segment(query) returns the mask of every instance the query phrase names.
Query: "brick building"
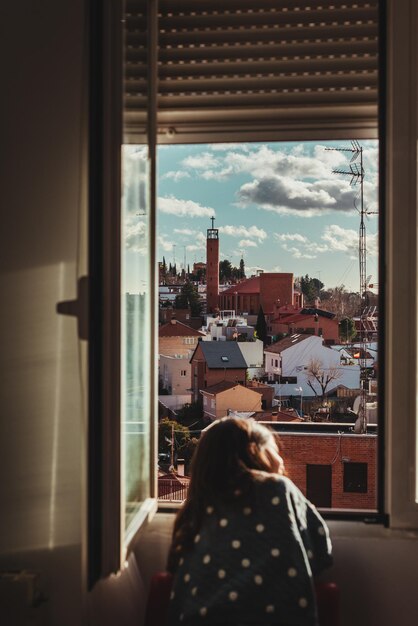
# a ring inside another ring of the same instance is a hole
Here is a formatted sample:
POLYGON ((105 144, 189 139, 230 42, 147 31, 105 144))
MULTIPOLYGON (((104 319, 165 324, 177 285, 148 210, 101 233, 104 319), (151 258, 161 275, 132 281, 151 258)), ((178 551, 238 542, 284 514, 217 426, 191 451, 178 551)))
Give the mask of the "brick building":
POLYGON ((200 341, 196 347, 194 352, 190 360, 191 364, 191 385, 194 401, 198 400, 200 396, 200 391, 224 381, 228 381, 246 386, 246 378, 247 366, 243 356, 238 346, 237 342, 224 342, 200 341))
POLYGON ((287 304, 293 305, 295 297, 293 277, 293 273, 262 273, 259 275, 248 279, 234 285, 219 295, 220 310, 235 310, 237 314, 247 313, 251 315, 257 315, 261 305, 266 316, 272 313, 277 302, 279 300, 282 305, 287 304))
POLYGON ((281 432, 279 436, 281 452, 285 462, 287 474, 312 502, 321 508, 346 509, 375 510, 377 506, 377 434, 358 435, 346 433, 281 432))
POLYGON ((171 321, 159 327, 159 354, 163 354, 171 356, 180 355, 185 355, 189 354, 190 350, 193 350, 198 342, 198 339, 204 337, 204 333, 200 332, 181 322, 176 319, 171 319, 171 321))
POLYGON ((279 306, 275 311, 268 324, 268 331, 270 336, 274 336, 283 333, 290 334, 299 333, 310 334, 320 336, 329 344, 339 343, 339 325, 335 315, 336 314, 314 307, 279 306))

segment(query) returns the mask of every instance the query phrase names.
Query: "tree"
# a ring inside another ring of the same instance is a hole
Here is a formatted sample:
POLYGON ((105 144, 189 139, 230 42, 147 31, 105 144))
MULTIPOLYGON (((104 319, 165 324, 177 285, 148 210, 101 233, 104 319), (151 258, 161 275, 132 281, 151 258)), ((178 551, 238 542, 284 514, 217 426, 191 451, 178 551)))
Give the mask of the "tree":
POLYGON ((176 421, 168 418, 164 418, 159 422, 158 437, 158 448, 159 452, 164 453, 171 452, 171 444, 174 443, 174 448, 173 452, 184 446, 190 439, 190 432, 188 427, 183 425, 176 421))
POLYGON ((339 335, 341 340, 348 342, 350 342, 357 333, 354 321, 350 318, 345 317, 341 320, 339 324, 339 335))
POLYGON ((319 359, 312 358, 308 364, 307 369, 307 383, 317 397, 319 397, 323 400, 326 392, 331 382, 339 379, 343 376, 341 369, 337 367, 324 368, 322 361, 319 359))
POLYGON ((265 318, 265 317, 262 306, 260 305, 255 328, 256 334, 258 339, 262 340, 264 344, 265 343, 267 339, 267 324, 265 318))
POLYGON ((245 259, 241 258, 239 266, 240 278, 243 279, 246 277, 245 272, 245 267, 244 260, 245 259))
POLYGON ((361 306, 361 301, 360 294, 355 292, 349 292, 344 285, 342 285, 324 290, 321 294, 322 302, 321 307, 335 314, 338 321, 348 317, 350 318, 359 313, 361 306))
POLYGON ((199 296, 197 288, 189 281, 186 281, 184 285, 182 286, 180 294, 177 295, 175 299, 175 304, 176 308, 183 309, 190 308, 192 316, 199 316, 201 312, 202 308, 202 303, 199 296))
POLYGON ((223 282, 230 280, 232 276, 232 267, 231 262, 227 259, 225 259, 219 262, 219 279, 222 283, 223 282))
POLYGON ((307 274, 300 278, 300 288, 303 294, 308 302, 312 302, 320 296, 321 290, 324 286, 322 282, 316 278, 312 278, 307 274))

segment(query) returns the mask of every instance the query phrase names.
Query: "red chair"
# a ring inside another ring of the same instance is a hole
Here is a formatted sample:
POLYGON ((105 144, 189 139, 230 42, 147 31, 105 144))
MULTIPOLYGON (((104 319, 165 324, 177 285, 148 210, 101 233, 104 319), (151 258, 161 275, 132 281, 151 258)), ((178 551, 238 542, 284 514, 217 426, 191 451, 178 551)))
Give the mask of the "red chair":
MULTIPOLYGON (((146 611, 144 626, 164 626, 169 602, 171 589, 173 580, 173 576, 167 572, 157 572, 152 576, 150 586, 146 611)), ((339 590, 336 583, 315 583, 319 620, 320 626, 339 626, 339 590)))

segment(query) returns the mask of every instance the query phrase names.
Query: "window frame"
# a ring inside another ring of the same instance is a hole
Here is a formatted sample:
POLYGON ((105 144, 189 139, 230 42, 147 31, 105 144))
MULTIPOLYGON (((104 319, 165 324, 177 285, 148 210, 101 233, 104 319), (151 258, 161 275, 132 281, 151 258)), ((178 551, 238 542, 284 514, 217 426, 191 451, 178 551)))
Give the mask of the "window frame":
MULTIPOLYGON (((418 7, 408 0, 380 0, 379 156, 380 254, 379 265, 380 299, 379 342, 379 483, 378 504, 381 513, 371 519, 394 528, 418 528, 416 423, 417 403, 417 300, 409 297, 410 285, 417 286, 417 239, 418 45, 415 34, 418 29, 418 7), (397 334, 398 320, 407 318, 408 333, 397 334)), ((99 578, 119 569, 124 560, 127 546, 121 532, 121 511, 116 509, 114 503, 120 501, 120 421, 114 419, 119 414, 118 387, 114 356, 120 349, 120 322, 111 295, 118 291, 120 277, 113 271, 120 263, 120 244, 116 238, 121 226, 115 218, 114 199, 120 202, 121 93, 121 3, 117 0, 91 0, 89 19, 90 29, 89 212, 89 392, 87 530, 88 587, 99 578)), ((155 138, 151 146, 153 201, 155 219, 156 149, 155 70, 153 87, 150 92, 149 117, 149 136, 155 138)), ((298 130, 290 136, 269 136, 269 140, 309 140, 343 138, 338 132, 318 129, 302 134, 298 130)), ((156 414, 151 437, 152 457, 156 456, 156 414)), ((152 515, 151 508, 138 519, 132 538, 141 523, 152 515)), ((357 134, 358 139, 371 138, 370 129, 360 129, 357 134)), ((160 144, 173 143, 173 138, 165 135, 158 138, 160 144)), ((158 298, 154 296, 155 310, 153 324, 156 328, 158 298)), ((189 136, 189 143, 199 143, 199 137, 189 136)), ((157 397, 157 374, 155 369, 154 396, 157 397)), ((152 494, 157 494, 154 472, 152 494)), ((150 67, 155 69, 156 58, 151 58, 150 67)), ((218 141, 229 141, 223 132, 218 141)), ((329 513, 328 518, 338 519, 340 515, 329 513)), ((251 140, 251 128, 248 134, 242 141, 251 140)))

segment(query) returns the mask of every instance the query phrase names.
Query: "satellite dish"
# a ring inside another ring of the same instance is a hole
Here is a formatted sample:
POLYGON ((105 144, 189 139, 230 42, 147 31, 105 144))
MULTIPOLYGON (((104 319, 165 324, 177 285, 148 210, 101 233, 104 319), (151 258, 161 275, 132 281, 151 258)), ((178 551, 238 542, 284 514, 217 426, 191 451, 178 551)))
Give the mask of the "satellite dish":
POLYGON ((357 414, 358 415, 361 403, 361 395, 360 395, 356 397, 353 404, 353 409, 352 407, 353 412, 357 414))

